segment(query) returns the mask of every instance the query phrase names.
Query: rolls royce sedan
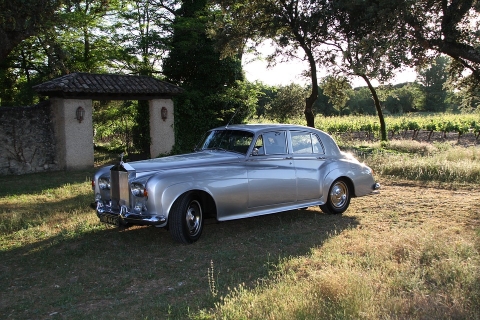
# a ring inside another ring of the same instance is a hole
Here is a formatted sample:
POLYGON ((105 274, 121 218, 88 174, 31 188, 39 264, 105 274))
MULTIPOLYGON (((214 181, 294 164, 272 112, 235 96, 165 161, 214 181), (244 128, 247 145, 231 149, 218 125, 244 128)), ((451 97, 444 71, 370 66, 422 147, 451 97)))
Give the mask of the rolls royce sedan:
POLYGON ((176 242, 189 244, 197 241, 202 234, 205 218, 211 217, 223 221, 257 216, 318 205, 322 211, 328 214, 341 214, 348 208, 352 198, 378 193, 380 186, 374 179, 372 170, 352 156, 341 151, 332 137, 323 131, 303 126, 275 124, 256 124, 252 125, 234 125, 216 128, 207 132, 193 153, 131 162, 122 162, 101 168, 94 174, 92 185, 94 191, 96 212, 101 222, 118 226, 149 225, 167 228, 176 242))

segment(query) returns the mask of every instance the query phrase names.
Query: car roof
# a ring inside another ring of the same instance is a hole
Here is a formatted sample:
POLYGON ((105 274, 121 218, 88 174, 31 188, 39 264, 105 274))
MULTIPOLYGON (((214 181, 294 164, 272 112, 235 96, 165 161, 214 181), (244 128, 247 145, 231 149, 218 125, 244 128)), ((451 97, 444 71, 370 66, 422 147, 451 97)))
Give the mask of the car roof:
POLYGON ((325 147, 325 151, 327 155, 340 155, 340 150, 338 146, 332 137, 327 133, 318 129, 310 127, 298 125, 286 124, 237 124, 235 125, 230 125, 213 129, 211 130, 240 130, 249 131, 255 134, 255 135, 261 132, 269 130, 296 130, 307 131, 319 135, 322 142, 325 147))
POLYGON ((314 128, 298 125, 288 124, 237 124, 233 125, 228 125, 223 127, 219 127, 212 130, 223 130, 227 129, 232 130, 247 130, 255 133, 261 131, 270 129, 281 130, 279 129, 290 130, 308 130, 321 131, 314 128))

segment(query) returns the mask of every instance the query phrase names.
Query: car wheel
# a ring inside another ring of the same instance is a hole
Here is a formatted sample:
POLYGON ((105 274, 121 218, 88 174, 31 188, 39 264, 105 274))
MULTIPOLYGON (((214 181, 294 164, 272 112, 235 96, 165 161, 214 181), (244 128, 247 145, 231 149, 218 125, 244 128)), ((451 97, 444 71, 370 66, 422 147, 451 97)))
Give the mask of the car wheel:
POLYGON ((203 228, 203 213, 201 204, 197 196, 193 193, 185 193, 176 200, 171 209, 169 216, 169 230, 176 241, 187 244, 195 242, 200 238, 203 228))
POLYGON ((321 210, 326 213, 331 214, 340 214, 346 211, 349 205, 351 197, 349 187, 346 181, 342 179, 337 179, 330 187, 326 203, 324 205, 320 205, 321 210))

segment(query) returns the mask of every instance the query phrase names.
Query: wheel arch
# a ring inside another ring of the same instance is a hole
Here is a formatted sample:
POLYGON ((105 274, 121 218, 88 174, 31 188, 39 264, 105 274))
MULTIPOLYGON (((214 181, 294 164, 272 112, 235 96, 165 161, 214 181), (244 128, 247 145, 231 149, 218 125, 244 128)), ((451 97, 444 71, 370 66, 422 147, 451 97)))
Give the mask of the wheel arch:
POLYGON ((200 189, 190 189, 178 194, 172 202, 168 210, 169 214, 174 203, 180 199, 183 195, 187 194, 191 194, 197 197, 202 207, 202 210, 206 218, 207 217, 216 217, 217 209, 216 203, 212 195, 208 192, 204 190, 200 189))
POLYGON ((323 191, 323 195, 328 195, 329 190, 333 183, 338 180, 340 179, 345 181, 346 182, 350 192, 352 198, 356 197, 355 190, 355 186, 353 181, 351 177, 341 173, 345 172, 340 169, 336 169, 328 173, 324 180, 323 191))
POLYGON ((215 217, 216 219, 216 203, 212 195, 209 193, 203 190, 197 189, 193 189, 195 190, 191 190, 188 192, 195 194, 199 199, 203 209, 206 218, 207 217, 215 217))

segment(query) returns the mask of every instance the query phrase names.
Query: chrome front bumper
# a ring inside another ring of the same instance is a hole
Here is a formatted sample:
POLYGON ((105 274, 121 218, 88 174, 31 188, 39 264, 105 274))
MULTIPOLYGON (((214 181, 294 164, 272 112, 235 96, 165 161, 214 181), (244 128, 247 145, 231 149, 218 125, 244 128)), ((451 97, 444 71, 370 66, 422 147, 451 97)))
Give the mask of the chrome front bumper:
POLYGON ((167 224, 167 220, 165 216, 149 215, 141 214, 128 211, 128 207, 124 205, 121 206, 120 209, 115 209, 110 206, 103 203, 97 200, 96 209, 96 213, 100 220, 102 222, 114 225, 126 225, 130 224, 135 225, 153 225, 158 227, 162 227, 167 224))

